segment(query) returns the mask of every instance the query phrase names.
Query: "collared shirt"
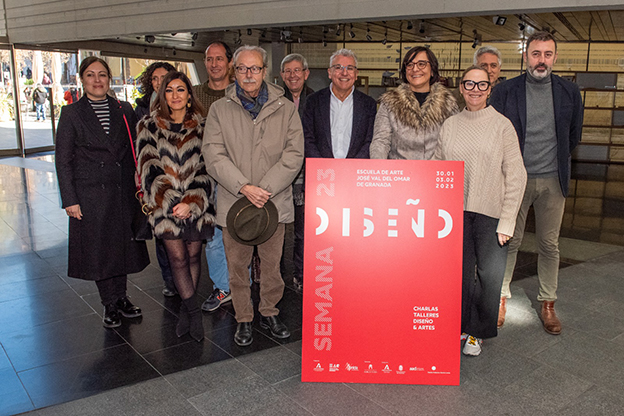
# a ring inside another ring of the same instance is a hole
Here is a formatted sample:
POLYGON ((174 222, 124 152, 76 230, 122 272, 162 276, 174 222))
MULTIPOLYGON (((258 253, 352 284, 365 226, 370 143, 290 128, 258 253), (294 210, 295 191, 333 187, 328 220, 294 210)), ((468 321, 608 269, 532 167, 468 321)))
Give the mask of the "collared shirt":
POLYGON ((343 102, 336 97, 332 89, 332 85, 330 85, 331 98, 330 99, 330 123, 332 142, 332 147, 334 158, 339 159, 346 158, 350 146, 353 120, 353 92, 355 87, 353 87, 348 97, 343 102))

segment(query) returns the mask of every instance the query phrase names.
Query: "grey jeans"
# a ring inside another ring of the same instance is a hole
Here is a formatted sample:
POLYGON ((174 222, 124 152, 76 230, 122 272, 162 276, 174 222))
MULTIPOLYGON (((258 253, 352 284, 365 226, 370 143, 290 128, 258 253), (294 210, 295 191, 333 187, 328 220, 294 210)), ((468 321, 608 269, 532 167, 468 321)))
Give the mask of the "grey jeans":
POLYGON ((559 236, 565 205, 565 198, 561 191, 558 176, 550 178, 538 178, 528 179, 524 197, 517 218, 513 237, 510 242, 505 273, 501 293, 501 297, 511 298, 510 285, 517 258, 517 253, 522 241, 528 212, 532 204, 534 208, 535 216, 536 239, 538 255, 538 274, 539 286, 538 301, 553 301, 557 299, 556 293, 558 282, 559 258, 559 250, 558 246, 559 236))

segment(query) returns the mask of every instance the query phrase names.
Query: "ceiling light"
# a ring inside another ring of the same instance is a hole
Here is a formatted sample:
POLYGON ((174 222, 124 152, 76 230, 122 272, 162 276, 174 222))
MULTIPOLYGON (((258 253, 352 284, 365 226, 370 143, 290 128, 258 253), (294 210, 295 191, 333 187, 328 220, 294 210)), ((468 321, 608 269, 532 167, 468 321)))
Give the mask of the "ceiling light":
POLYGON ((372 38, 370 34, 370 28, 367 28, 367 30, 366 37, 367 41, 372 41, 372 38))
POLYGON ((506 17, 497 15, 493 17, 493 23, 496 25, 503 26, 506 22, 507 18, 506 17))
POLYGON ((407 22, 407 30, 412 30, 413 28, 413 24, 411 20, 407 22))
POLYGON ((145 37, 144 38, 147 43, 151 43, 150 44, 155 42, 155 36, 153 35, 145 35, 145 37))
POLYGON ((336 35, 337 37, 340 36, 341 32, 341 28, 339 24, 338 24, 336 28, 336 35))
POLYGON ((350 24, 350 28, 349 35, 352 39, 356 36, 353 30, 353 24, 350 24))
POLYGON ((423 19, 419 24, 419 32, 420 34, 424 34, 425 32, 425 22, 423 19))
POLYGON ((252 30, 253 29, 249 28, 247 30, 247 35, 250 36, 252 35, 252 30))

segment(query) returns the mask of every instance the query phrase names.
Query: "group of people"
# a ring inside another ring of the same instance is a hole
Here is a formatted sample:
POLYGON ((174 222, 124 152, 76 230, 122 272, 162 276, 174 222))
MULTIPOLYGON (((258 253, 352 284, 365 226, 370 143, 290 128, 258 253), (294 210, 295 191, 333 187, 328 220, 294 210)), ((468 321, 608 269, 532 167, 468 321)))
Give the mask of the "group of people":
POLYGON ((463 73, 457 94, 441 85, 437 58, 428 47, 416 46, 406 53, 401 66, 402 85, 383 94, 378 102, 355 88, 358 72, 357 56, 346 48, 332 54, 328 69, 330 86, 315 93, 306 83, 310 73, 305 57, 290 53, 281 63, 280 73, 285 88, 266 82, 267 54, 261 47, 243 46, 233 53, 223 41, 209 44, 204 58, 209 81, 195 87, 169 64, 158 62, 147 68, 141 80, 143 95, 135 108, 106 96, 111 73, 103 59, 86 58, 79 70, 86 95, 63 110, 58 128, 56 161, 63 206, 70 218, 69 276, 96 281, 104 309, 104 327, 121 326, 121 317, 140 316, 141 310, 126 297, 127 274, 141 271, 149 262, 144 242, 133 239, 132 224, 137 215, 144 215, 134 194, 134 142, 145 206, 156 240, 158 262, 163 273, 164 295, 182 297, 176 335, 204 339, 201 310, 212 311, 231 299, 238 325, 233 339, 239 347, 252 344, 254 315, 249 268, 254 253, 260 258, 260 325, 278 339, 291 336, 277 309, 285 285, 280 270, 287 224, 294 222, 293 286, 303 288, 304 158, 358 158, 465 161, 461 326, 465 355, 480 355, 483 339, 496 336, 505 319, 509 288, 530 205, 535 208, 538 255, 539 299, 544 330, 559 335, 562 326, 555 312, 559 252, 558 238, 569 181, 571 152, 580 140, 583 104, 577 85, 551 74, 557 55, 557 43, 551 34, 539 31, 527 39, 524 57, 528 72, 516 78, 500 83, 501 55, 494 47, 482 47, 475 53, 474 64, 463 73), (201 306, 196 293, 201 267, 201 248, 204 243, 213 292, 201 306))

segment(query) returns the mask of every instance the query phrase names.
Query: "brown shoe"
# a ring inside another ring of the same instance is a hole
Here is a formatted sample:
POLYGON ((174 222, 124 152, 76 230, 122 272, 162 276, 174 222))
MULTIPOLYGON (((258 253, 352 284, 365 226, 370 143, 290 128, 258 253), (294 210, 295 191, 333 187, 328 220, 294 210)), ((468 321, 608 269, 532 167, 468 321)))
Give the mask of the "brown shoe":
POLYGON ((554 301, 544 301, 542 304, 541 317, 545 331, 553 335, 559 335, 561 332, 561 323, 556 314, 554 307, 554 301))
POLYGON ((501 297, 499 307, 497 326, 499 329, 504 326, 506 311, 506 297, 501 297))

